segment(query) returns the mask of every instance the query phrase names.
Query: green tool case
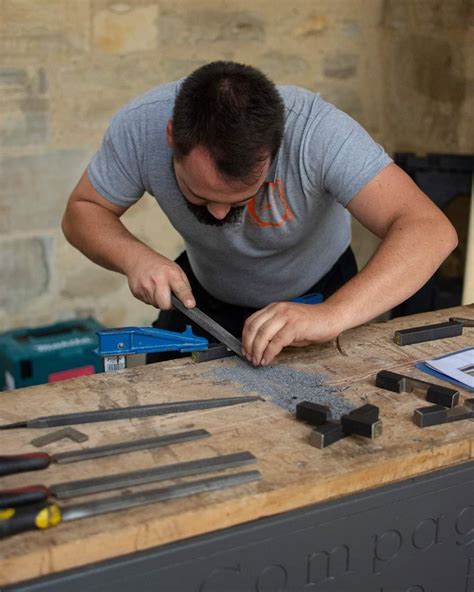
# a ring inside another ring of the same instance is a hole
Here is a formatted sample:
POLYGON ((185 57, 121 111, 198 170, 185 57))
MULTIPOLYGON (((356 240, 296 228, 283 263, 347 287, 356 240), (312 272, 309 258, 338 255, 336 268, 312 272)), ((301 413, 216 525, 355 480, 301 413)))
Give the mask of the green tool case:
POLYGON ((96 331, 105 328, 92 318, 55 323, 51 325, 33 328, 22 328, 9 331, 0 335, 0 390, 9 390, 86 375, 102 372, 102 360, 94 352, 98 342, 96 331))

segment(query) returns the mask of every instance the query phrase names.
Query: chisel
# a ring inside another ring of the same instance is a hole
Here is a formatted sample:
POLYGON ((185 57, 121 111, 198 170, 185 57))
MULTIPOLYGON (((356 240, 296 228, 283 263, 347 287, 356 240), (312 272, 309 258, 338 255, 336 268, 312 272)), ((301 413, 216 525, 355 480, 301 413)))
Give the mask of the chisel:
POLYGON ((22 472, 45 469, 52 463, 64 464, 141 450, 154 448, 209 437, 210 433, 202 429, 179 432, 163 436, 131 440, 108 445, 60 453, 51 455, 47 453, 31 453, 16 455, 0 455, 0 476, 22 472))
POLYGON ((62 508, 53 503, 0 510, 0 538, 31 530, 51 528, 65 521, 71 521, 155 503, 205 492, 213 491, 256 481, 261 479, 260 471, 250 471, 240 473, 199 480, 163 488, 123 494, 62 508))
POLYGON ((0 508, 16 507, 36 503, 43 503, 50 497, 65 499, 104 492, 116 489, 121 489, 169 479, 188 477, 199 474, 225 470, 257 462, 256 457, 248 452, 230 454, 205 458, 135 471, 114 474, 93 478, 59 483, 48 486, 38 485, 5 490, 0 490, 0 508))
POLYGON ((173 306, 183 314, 193 321, 203 329, 209 333, 228 348, 240 357, 242 357, 242 345, 240 341, 210 317, 196 307, 192 308, 187 308, 177 297, 172 294, 171 297, 171 302, 173 306))
POLYGON ((0 429, 29 428, 43 428, 88 423, 162 415, 228 406, 261 400, 259 396, 243 396, 241 397, 231 397, 182 401, 138 406, 85 411, 74 413, 41 417, 4 425, 0 425, 0 429))

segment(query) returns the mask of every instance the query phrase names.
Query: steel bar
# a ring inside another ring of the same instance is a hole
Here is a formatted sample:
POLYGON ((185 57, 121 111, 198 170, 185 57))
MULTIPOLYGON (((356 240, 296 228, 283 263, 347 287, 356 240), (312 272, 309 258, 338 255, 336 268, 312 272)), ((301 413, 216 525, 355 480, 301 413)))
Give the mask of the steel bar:
POLYGON ((29 428, 41 428, 116 420, 146 417, 199 410, 228 406, 261 400, 259 396, 244 396, 242 397, 232 397, 194 400, 138 406, 86 411, 74 413, 41 417, 0 426, 0 429, 29 428))
POLYGON ((463 327, 463 323, 456 321, 448 321, 448 322, 409 328, 408 329, 395 331, 394 336, 394 341, 397 345, 402 346, 440 339, 453 337, 462 335, 463 327))

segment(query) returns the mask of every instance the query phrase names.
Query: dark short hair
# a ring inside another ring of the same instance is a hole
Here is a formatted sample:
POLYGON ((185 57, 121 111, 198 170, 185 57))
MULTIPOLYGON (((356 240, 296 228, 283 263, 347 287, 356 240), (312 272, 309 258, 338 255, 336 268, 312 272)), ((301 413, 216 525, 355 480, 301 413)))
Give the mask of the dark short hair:
POLYGON ((255 169, 269 157, 273 160, 281 144, 284 127, 284 105, 282 99, 275 86, 262 72, 250 66, 228 61, 216 61, 203 66, 191 73, 183 82, 178 92, 173 113, 173 135, 174 153, 178 160, 186 156, 197 146, 202 146, 208 150, 220 173, 227 179, 233 180, 237 179, 252 183, 259 174, 255 169))

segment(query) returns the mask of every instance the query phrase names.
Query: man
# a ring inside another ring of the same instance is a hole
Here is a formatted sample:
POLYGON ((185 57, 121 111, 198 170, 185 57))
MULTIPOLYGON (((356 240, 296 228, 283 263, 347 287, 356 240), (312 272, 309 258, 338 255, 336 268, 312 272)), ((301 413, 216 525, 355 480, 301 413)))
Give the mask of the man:
POLYGON ((162 310, 156 326, 181 331, 189 321, 170 307, 171 291, 188 307, 198 306, 242 340, 243 355, 255 365, 268 365, 285 346, 300 346, 334 339, 340 332, 366 322, 396 305, 421 288, 457 244, 456 232, 447 219, 355 121, 313 93, 298 87, 277 87, 255 68, 230 62, 214 62, 197 69, 187 79, 158 87, 127 105, 113 118, 101 147, 71 194, 63 221, 63 231, 70 242, 96 263, 126 275, 132 292, 137 298, 162 310), (184 240, 186 251, 174 263, 138 240, 122 224, 119 217, 147 191, 153 196, 184 240), (364 269, 358 274, 350 246, 350 213, 383 241, 364 269), (325 302, 314 306, 289 301, 309 292, 322 292, 325 302))

